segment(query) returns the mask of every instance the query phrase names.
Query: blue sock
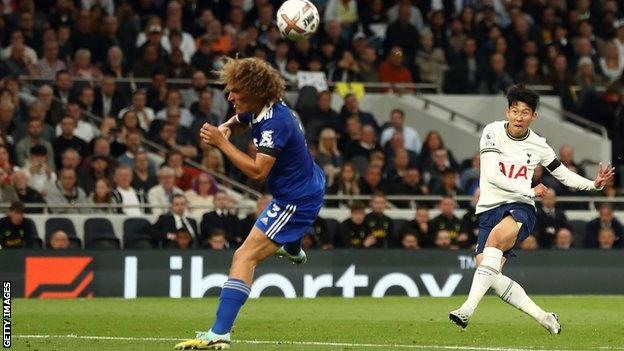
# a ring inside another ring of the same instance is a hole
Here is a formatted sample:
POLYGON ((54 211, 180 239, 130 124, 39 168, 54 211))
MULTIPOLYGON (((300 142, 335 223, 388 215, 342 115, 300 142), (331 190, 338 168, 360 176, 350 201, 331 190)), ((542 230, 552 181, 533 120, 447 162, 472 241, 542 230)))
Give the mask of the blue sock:
POLYGON ((244 281, 237 279, 229 278, 224 285, 222 289, 216 314, 216 319, 211 329, 212 332, 220 335, 229 333, 240 309, 244 304, 250 293, 250 288, 244 281))
POLYGON ((299 239, 299 240, 287 243, 286 243, 283 245, 286 252, 287 252, 291 255, 296 255, 300 252, 301 248, 301 239, 299 239))

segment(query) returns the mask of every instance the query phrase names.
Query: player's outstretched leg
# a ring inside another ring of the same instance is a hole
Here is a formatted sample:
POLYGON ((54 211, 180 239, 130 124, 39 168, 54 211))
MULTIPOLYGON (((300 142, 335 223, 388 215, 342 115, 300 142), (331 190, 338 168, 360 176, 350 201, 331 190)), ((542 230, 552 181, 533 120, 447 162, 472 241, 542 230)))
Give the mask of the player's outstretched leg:
POLYGON ((492 230, 488 236, 481 257, 477 256, 478 266, 474 275, 469 294, 467 299, 460 308, 449 313, 449 317, 452 322, 463 328, 466 328, 470 319, 482 298, 496 280, 502 266, 503 260, 503 251, 512 248, 518 235, 519 229, 518 225, 512 216, 508 215, 501 220, 492 230))
POLYGON ((467 299, 462 306, 458 309, 450 312, 449 317, 453 322, 463 328, 467 327, 469 319, 473 314, 479 302, 494 282, 500 270, 503 251, 494 247, 486 247, 483 251, 483 257, 480 264, 477 268, 474 275, 470 291, 467 299))
POLYGON ((208 332, 198 332, 195 338, 177 344, 174 348, 181 350, 198 349, 207 350, 222 350, 230 348, 230 332, 237 315, 249 296, 255 267, 267 257, 273 254, 278 248, 277 244, 268 239, 258 228, 254 227, 241 247, 235 252, 230 271, 229 278, 224 285, 220 295, 215 322, 208 332))
POLYGON ((526 293, 524 289, 520 285, 503 274, 499 274, 492 287, 496 294, 504 301, 533 317, 537 321, 552 334, 559 334, 561 330, 557 315, 556 314, 543 311, 526 293))
POLYGON ((287 258, 294 264, 298 265, 306 263, 307 259, 307 256, 305 252, 301 247, 301 239, 293 242, 287 243, 283 245, 276 251, 275 255, 279 257, 287 258))

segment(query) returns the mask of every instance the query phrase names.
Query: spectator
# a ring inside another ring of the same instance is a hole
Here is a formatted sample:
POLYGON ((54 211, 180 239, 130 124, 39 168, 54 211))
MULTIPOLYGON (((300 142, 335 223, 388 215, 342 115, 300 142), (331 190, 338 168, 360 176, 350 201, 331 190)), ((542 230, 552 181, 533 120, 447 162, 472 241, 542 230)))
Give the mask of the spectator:
MULTIPOLYGON (((353 115, 357 115, 362 125, 371 125, 375 130, 376 134, 380 132, 380 128, 375 118, 371 113, 360 110, 359 106, 359 102, 354 94, 348 93, 344 98, 344 104, 341 110, 340 115, 340 119, 346 124, 347 119, 353 115)), ((337 132, 342 133, 344 130, 344 124, 342 129, 337 132)))
POLYGON ((110 184, 112 180, 113 167, 111 167, 111 161, 108 156, 97 154, 90 158, 90 167, 83 172, 79 172, 80 178, 78 182, 81 188, 88 194, 92 194, 95 189, 95 185, 98 180, 103 179, 107 180, 110 184))
POLYGON ((588 222, 585 230, 584 245, 585 248, 598 248, 600 244, 599 239, 600 230, 603 228, 611 228, 614 236, 614 243, 616 247, 620 247, 623 230, 622 225, 618 219, 613 216, 613 209, 610 203, 602 203, 599 208, 599 217, 592 220, 593 221, 588 222))
POLYGON ((168 248, 174 246, 175 248, 176 234, 180 229, 184 229, 190 234, 192 238, 197 238, 199 234, 197 223, 194 219, 187 216, 187 201, 183 194, 176 194, 172 197, 170 209, 167 212, 160 215, 152 227, 152 238, 158 243, 160 247, 168 248))
POLYGON ((434 47, 433 35, 429 29, 426 29, 420 32, 420 49, 416 54, 414 62, 416 70, 415 74, 422 82, 435 84, 437 86, 441 86, 443 81, 444 74, 448 69, 445 54, 442 48, 438 47, 434 47))
POLYGON ((103 207, 94 208, 90 211, 93 213, 115 213, 116 209, 110 207, 110 205, 114 203, 111 190, 111 186, 108 178, 100 178, 95 181, 94 189, 93 192, 89 195, 88 200, 89 204, 99 206, 106 206, 108 207, 103 207))
POLYGON ((191 181, 200 174, 200 170, 196 168, 184 165, 184 159, 182 154, 178 151, 172 151, 167 154, 166 161, 167 166, 173 169, 175 178, 175 185, 182 190, 185 191, 189 189, 191 185, 191 181))
POLYGON ((405 112, 401 109, 396 108, 391 111, 390 118, 390 126, 383 130, 380 140, 380 144, 385 147, 395 133, 399 133, 403 136, 404 142, 404 146, 406 149, 419 154, 421 149, 421 141, 417 131, 412 126, 405 126, 405 112))
POLYGON ((400 239, 401 247, 408 250, 419 250, 420 248, 417 237, 414 233, 406 232, 404 233, 403 233, 400 239))
POLYGON ((414 213, 414 219, 410 221, 401 229, 401 233, 404 234, 408 233, 416 235, 418 243, 420 247, 425 248, 432 247, 434 241, 434 237, 430 237, 429 224, 429 208, 423 205, 418 205, 414 213))
POLYGON ((525 58, 523 64, 523 68, 516 76, 515 82, 522 83, 528 85, 539 85, 544 84, 543 78, 540 72, 539 61, 537 57, 533 56, 528 56, 530 57, 525 58))
POLYGON ((331 77, 331 81, 337 82, 341 81, 344 82, 348 82, 361 81, 360 74, 360 69, 359 65, 354 56, 353 52, 349 50, 344 50, 341 55, 341 57, 337 64, 336 68, 333 72, 331 77))
MULTIPOLYGON (((391 183, 390 194, 395 195, 427 195, 429 191, 426 185, 422 181, 420 171, 415 167, 408 167, 402 176, 394 179, 391 183)), ((397 207, 404 208, 410 208, 414 207, 411 201, 393 201, 397 207)))
POLYGON ((358 157, 360 158, 369 159, 371 154, 375 151, 380 151, 381 147, 377 141, 377 136, 374 127, 369 125, 362 126, 361 136, 360 140, 355 140, 350 142, 345 148, 345 157, 350 161, 358 157))
POLYGON ((222 229, 216 227, 210 234, 207 240, 207 245, 203 246, 213 250, 225 250, 229 248, 228 242, 226 238, 226 232, 222 229))
MULTIPOLYGON (((432 161, 433 151, 440 149, 445 149, 444 142, 439 132, 434 130, 429 132, 426 136, 422 146, 420 150, 419 159, 419 163, 422 167, 426 167, 434 161, 432 161)), ((451 151, 446 150, 448 155, 448 160, 452 169, 457 169, 457 163, 451 151)))
POLYGON ((459 246, 463 248, 468 248, 471 244, 470 238, 466 233, 461 233, 461 220, 454 215, 454 211, 455 203, 452 197, 444 195, 438 204, 438 209, 440 210, 440 214, 432 219, 429 223, 430 236, 434 237, 438 231, 444 231, 448 233, 453 246, 459 246))
POLYGON ((553 189, 549 189, 542 198, 541 203, 537 210, 536 230, 535 233, 540 247, 545 248, 551 248, 556 238, 556 233, 560 227, 569 227, 565 214, 557 205, 556 193, 553 189))
POLYGON ((20 202, 11 202, 6 217, 0 219, 0 231, 3 235, 0 235, 0 248, 3 249, 26 248, 33 248, 33 243, 37 235, 34 223, 29 219, 25 218, 24 214, 25 210, 24 205, 20 202))
MULTIPOLYGON (((327 194, 336 195, 343 195, 347 196, 360 195, 360 190, 358 182, 358 175, 352 164, 347 162, 342 167, 336 176, 332 180, 327 182, 329 186, 326 192, 327 194)), ((327 206, 332 207, 338 207, 349 206, 353 202, 350 200, 342 200, 338 201, 327 201, 327 206)))
POLYGON ((449 250, 453 250, 458 249, 458 246, 454 244, 453 243, 451 239, 451 235, 449 231, 447 230, 439 230, 435 232, 434 233, 434 248, 438 249, 449 250))
POLYGON ((62 169, 59 173, 59 180, 52 185, 45 196, 46 203, 55 207, 49 209, 51 213, 59 214, 74 213, 84 213, 88 211, 84 208, 88 203, 85 193, 77 184, 77 176, 75 170, 71 169, 62 169))
POLYGON ((23 169, 28 180, 28 185, 44 196, 47 194, 48 185, 55 183, 57 178, 48 161, 48 151, 43 145, 36 145, 30 148, 28 160, 25 163, 23 169))
POLYGON ((360 75, 362 82, 380 82, 379 75, 377 68, 378 66, 378 56, 376 50, 371 46, 368 45, 363 48, 362 53, 359 58, 358 64, 360 68, 360 75))
POLYGON ((202 165, 208 170, 217 173, 221 174, 225 174, 225 164, 222 152, 217 148, 211 147, 205 151, 202 160, 202 165))
POLYGON ((428 183, 429 189, 433 190, 438 188, 443 187, 444 181, 445 173, 450 173, 447 171, 454 171, 455 168, 451 162, 450 155, 450 150, 443 148, 433 151, 431 160, 432 162, 425 166, 424 175, 424 180, 428 183))
POLYGON ((138 117, 136 113, 132 110, 128 110, 122 117, 120 121, 120 125, 118 137, 119 141, 125 142, 127 134, 131 131, 136 131, 140 133, 140 134, 144 134, 145 131, 141 129, 138 117))
POLYGON ((344 221, 340 223, 337 229, 337 233, 334 243, 335 247, 354 248, 362 248, 365 240, 368 234, 368 229, 365 220, 365 206, 360 202, 354 202, 350 207, 350 217, 344 221))
POLYGON ((157 214, 164 214, 171 205, 171 200, 175 194, 183 194, 183 191, 174 184, 175 178, 174 170, 165 166, 158 171, 158 180, 159 184, 153 187, 148 191, 147 196, 148 201, 152 208, 152 213, 157 214))
POLYGON ((452 61, 451 68, 447 73, 445 77, 444 91, 447 93, 474 94, 478 92, 484 73, 485 61, 477 50, 477 44, 475 38, 468 37, 464 43, 461 51, 457 57, 452 61))
POLYGON ((193 247, 193 240, 192 236, 189 231, 185 228, 179 228, 174 233, 174 238, 171 243, 168 247, 175 249, 189 249, 193 247))
POLYGON ((52 80, 56 77, 57 72, 68 69, 65 63, 58 58, 59 51, 59 47, 58 43, 54 40, 49 40, 44 43, 43 50, 43 56, 36 64, 36 68, 38 73, 40 77, 47 79, 52 80))
POLYGON ((616 239, 613 228, 608 227, 604 227, 599 229, 598 236, 598 248, 604 250, 608 249, 612 249, 615 247, 615 243, 616 239))
POLYGON ((153 187, 158 184, 158 180, 149 159, 147 152, 141 150, 137 152, 134 158, 132 180, 131 186, 135 189, 141 191, 145 194, 153 187))
POLYGON ((180 124, 180 110, 177 108, 170 108, 167 112, 167 120, 163 121, 159 120, 155 120, 150 128, 150 139, 159 145, 164 146, 170 151, 176 149, 186 157, 193 157, 197 156, 197 147, 191 144, 192 140, 191 134, 188 129, 180 124))
POLYGON ((502 54, 498 53, 495 53, 490 56, 490 64, 489 71, 483 82, 483 87, 479 90, 483 93, 488 94, 497 94, 506 91, 509 86, 513 85, 514 82, 512 77, 507 73, 506 60, 502 54))
POLYGON ((413 83, 412 75, 409 69, 405 68, 405 60, 403 52, 400 47, 395 46, 391 48, 385 60, 379 66, 378 73, 379 71, 379 81, 385 83, 391 83, 391 87, 388 89, 383 89, 383 91, 400 94, 405 93, 410 93, 414 91, 413 88, 405 87, 397 87, 393 85, 393 83, 400 84, 409 84, 413 83))
MULTIPOLYGON (((454 197, 458 195, 464 195, 464 191, 458 186, 458 179, 457 172, 454 170, 449 168, 442 171, 442 182, 436 182, 431 189, 431 193, 437 195, 445 195, 449 196, 454 197)), ((436 151, 437 154, 439 151, 436 151)))
POLYGON ((114 181, 115 187, 112 191, 112 197, 115 204, 124 206, 116 207, 116 213, 123 214, 130 216, 141 216, 147 211, 141 206, 147 204, 147 199, 145 193, 142 189, 136 189, 131 186, 133 175, 131 167, 127 165, 121 164, 114 170, 114 181))
POLYGON ((338 148, 337 140, 337 136, 334 130, 329 128, 324 128, 319 136, 318 150, 316 155, 315 160, 323 170, 326 166, 330 166, 334 168, 340 168, 343 164, 343 158, 338 148))
POLYGON ((404 2, 398 5, 396 21, 390 23, 386 29, 384 45, 386 52, 390 52, 391 47, 397 46, 402 49, 402 50, 408 58, 414 57, 418 47, 418 42, 413 39, 418 38, 418 28, 411 23, 412 16, 411 9, 412 6, 408 3, 404 2))
POLYGON ((392 246, 393 221, 390 217, 386 216, 384 212, 386 207, 386 198, 384 193, 377 192, 373 194, 370 204, 371 208, 371 212, 365 216, 364 222, 365 222, 367 233, 361 245, 366 248, 374 247, 381 248, 387 248, 392 246))
MULTIPOLYGON (((45 204, 45 201, 39 192, 32 188, 28 186, 28 178, 26 174, 23 170, 17 170, 13 173, 12 180, 13 187, 17 195, 20 202, 28 204, 45 204)), ((42 207, 33 208, 29 208, 24 211, 27 213, 43 213, 44 208, 42 207)))
POLYGON ((102 70, 104 75, 107 75, 116 78, 122 78, 127 77, 129 72, 127 67, 124 61, 124 56, 123 52, 121 48, 117 46, 110 46, 107 52, 107 57, 102 70))
POLYGON ((120 110, 117 116, 121 119, 130 109, 136 113, 139 120, 139 124, 142 130, 147 131, 155 118, 155 114, 152 108, 147 106, 147 96, 144 90, 139 89, 133 93, 132 98, 131 105, 120 110))
POLYGON ((65 106, 74 95, 73 84, 70 74, 67 70, 61 70, 57 72, 54 90, 54 96, 61 100, 61 101, 65 106))
POLYGON ((69 71, 70 75, 75 79, 84 79, 90 81, 97 81, 102 78, 102 73, 97 67, 92 64, 91 57, 91 51, 86 48, 81 48, 75 51, 73 64, 69 71))
MULTIPOLYGON (((33 146, 39 145, 45 148, 47 155, 53 155, 53 148, 49 141, 42 138, 43 130, 43 121, 36 119, 30 119, 27 123, 27 136, 18 141, 15 148, 16 164, 23 168, 29 155, 30 151, 33 146)), ((51 158, 48 160, 50 168, 55 166, 51 158)))
POLYGON ((65 231, 61 230, 57 230, 51 234, 47 248, 55 250, 63 250, 70 249, 70 244, 69 237, 65 231))
POLYGON ((333 129, 336 133, 340 134, 344 132, 344 127, 340 122, 340 118, 337 112, 331 108, 331 92, 327 91, 322 91, 318 93, 317 92, 316 105, 310 109, 304 109, 301 111, 301 119, 304 125, 306 132, 306 138, 309 140, 317 140, 321 131, 325 128, 333 129))
POLYGON ((407 150, 403 148, 395 149, 392 159, 392 163, 389 163, 386 168, 386 177, 388 180, 389 184, 395 184, 401 180, 405 175, 410 164, 409 154, 407 150))
POLYGON ((223 191, 217 191, 214 195, 214 211, 206 213, 202 216, 201 226, 202 242, 203 242, 208 238, 213 229, 220 228, 226 232, 228 242, 231 247, 239 247, 242 243, 244 238, 242 232, 241 223, 237 216, 231 213, 228 208, 229 196, 223 191))
POLYGON ((573 248, 573 240, 572 233, 569 229, 565 227, 561 227, 556 231, 554 244, 551 248, 558 250, 568 250, 573 248))
POLYGON ((48 126, 50 126, 58 124, 64 113, 64 109, 63 104, 59 101, 54 99, 54 91, 50 85, 44 84, 38 88, 37 93, 37 98, 43 105, 45 109, 46 113, 44 121, 48 126))
POLYGON ((366 170, 359 182, 360 195, 371 195, 379 191, 383 191, 382 176, 382 171, 380 166, 369 165, 366 170))
MULTIPOLYGON (((16 122, 15 124, 14 117, 16 112, 15 110, 15 106, 12 102, 6 101, 0 101, 0 131, 3 135, 7 136, 12 139, 10 136, 13 134, 17 127, 16 122)), ((11 145, 13 142, 11 139, 11 145)))
POLYGON ((99 116, 117 116, 122 109, 128 104, 123 94, 118 88, 114 77, 106 74, 102 79, 100 88, 96 91, 93 112, 99 116))
POLYGON ((52 143, 53 150, 56 158, 55 163, 57 168, 61 168, 61 156, 64 152, 66 150, 70 148, 76 150, 83 158, 88 155, 89 151, 88 144, 82 139, 74 134, 74 132, 77 126, 77 120, 70 116, 64 116, 60 123, 60 134, 52 143))
MULTIPOLYGON (((134 168, 135 162, 135 158, 138 153, 144 151, 142 143, 142 133, 137 130, 129 130, 126 135, 126 145, 127 149, 126 152, 121 155, 117 158, 117 163, 127 165, 134 168)), ((149 165, 150 169, 154 169, 154 165, 149 165)))

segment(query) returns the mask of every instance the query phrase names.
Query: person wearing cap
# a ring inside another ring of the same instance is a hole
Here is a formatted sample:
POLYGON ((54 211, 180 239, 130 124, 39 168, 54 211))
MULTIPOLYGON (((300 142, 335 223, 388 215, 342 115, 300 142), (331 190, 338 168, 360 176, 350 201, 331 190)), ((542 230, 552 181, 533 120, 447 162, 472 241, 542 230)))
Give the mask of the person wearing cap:
POLYGON ((37 235, 33 221, 24 217, 24 205, 20 202, 16 201, 16 202, 11 203, 6 217, 0 219, 0 249, 28 248, 33 246, 33 240, 37 235))

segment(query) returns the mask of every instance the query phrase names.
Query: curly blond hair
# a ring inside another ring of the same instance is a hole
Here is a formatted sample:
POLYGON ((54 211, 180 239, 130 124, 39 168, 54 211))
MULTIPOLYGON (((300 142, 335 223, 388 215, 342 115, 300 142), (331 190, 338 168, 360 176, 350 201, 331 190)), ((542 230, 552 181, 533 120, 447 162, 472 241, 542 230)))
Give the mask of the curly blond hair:
POLYGON ((278 71, 265 61, 257 58, 244 58, 240 59, 236 58, 224 57, 225 64, 218 73, 220 77, 220 82, 225 85, 225 89, 228 91, 235 89, 242 92, 248 96, 252 96, 256 99, 265 104, 277 101, 281 99, 285 89, 285 84, 278 71))

